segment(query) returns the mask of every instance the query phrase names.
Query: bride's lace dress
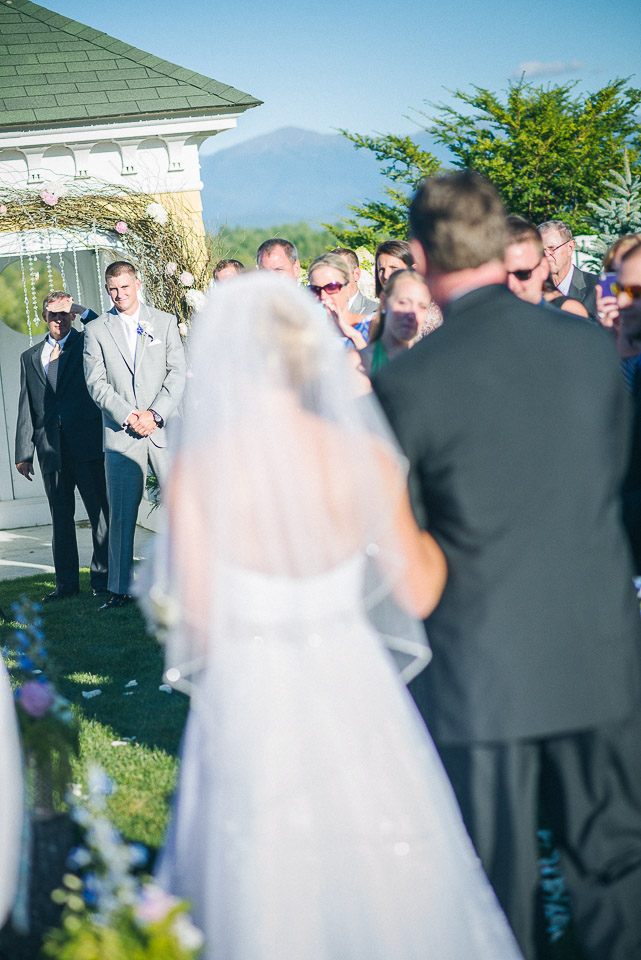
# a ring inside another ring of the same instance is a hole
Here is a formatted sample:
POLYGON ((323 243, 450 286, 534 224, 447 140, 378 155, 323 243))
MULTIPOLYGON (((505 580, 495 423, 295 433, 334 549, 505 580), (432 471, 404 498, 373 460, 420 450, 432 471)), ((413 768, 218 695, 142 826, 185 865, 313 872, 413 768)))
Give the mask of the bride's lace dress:
POLYGON ((301 579, 230 568, 220 571, 228 608, 238 612, 211 649, 208 667, 195 688, 183 747, 181 774, 170 835, 158 872, 165 888, 193 901, 195 918, 206 935, 208 960, 506 960, 521 957, 466 835, 453 794, 429 736, 376 632, 371 628, 361 602, 364 561, 356 555, 327 572, 301 579))

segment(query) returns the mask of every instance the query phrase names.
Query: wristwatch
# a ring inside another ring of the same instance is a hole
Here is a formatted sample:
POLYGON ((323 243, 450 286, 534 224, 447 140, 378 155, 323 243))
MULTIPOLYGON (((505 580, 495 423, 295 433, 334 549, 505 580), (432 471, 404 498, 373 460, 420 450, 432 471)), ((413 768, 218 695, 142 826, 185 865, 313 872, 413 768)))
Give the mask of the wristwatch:
POLYGON ((152 409, 148 411, 151 412, 155 422, 158 427, 163 427, 164 423, 163 418, 152 409))

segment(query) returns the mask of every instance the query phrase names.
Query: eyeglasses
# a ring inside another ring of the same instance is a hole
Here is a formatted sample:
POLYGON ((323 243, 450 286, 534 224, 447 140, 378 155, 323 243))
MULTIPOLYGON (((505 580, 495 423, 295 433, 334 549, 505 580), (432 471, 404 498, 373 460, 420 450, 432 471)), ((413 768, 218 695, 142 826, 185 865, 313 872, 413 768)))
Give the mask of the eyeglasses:
POLYGON ((309 289, 316 297, 320 298, 320 296, 323 291, 331 295, 338 293, 341 289, 348 285, 348 282, 341 283, 334 281, 321 286, 317 286, 309 284, 309 289))
POLYGON ((544 254, 547 256, 555 256, 556 251, 567 244, 571 242, 573 238, 568 239, 555 247, 551 248, 550 247, 544 248, 544 254))
POLYGON ((635 301, 641 299, 641 285, 621 285, 615 282, 612 285, 612 290, 616 296, 621 293, 625 293, 631 300, 635 301))
POLYGON ((522 281, 526 281, 530 279, 532 274, 539 265, 539 263, 532 268, 528 269, 523 269, 508 271, 508 275, 514 276, 517 280, 522 281))

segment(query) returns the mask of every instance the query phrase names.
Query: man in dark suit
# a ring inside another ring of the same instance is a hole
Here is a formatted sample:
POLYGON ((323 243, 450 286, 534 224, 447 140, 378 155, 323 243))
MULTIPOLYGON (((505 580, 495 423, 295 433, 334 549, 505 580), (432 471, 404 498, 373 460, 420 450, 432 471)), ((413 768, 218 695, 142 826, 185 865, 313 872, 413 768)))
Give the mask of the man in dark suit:
POLYGON ((378 374, 373 385, 410 461, 410 487, 418 522, 433 534, 446 555, 449 578, 441 602, 426 624, 434 655, 432 665, 412 683, 412 693, 432 733, 458 797, 467 828, 527 958, 537 957, 535 906, 538 886, 537 823, 544 805, 561 852, 577 925, 589 960, 630 960, 641 955, 641 631, 629 552, 621 522, 620 489, 627 459, 629 412, 615 353, 602 328, 518 299, 505 287, 505 213, 494 187, 476 174, 467 171, 425 181, 413 200, 410 213, 414 258, 444 316, 444 325, 378 374))
POLYGON ((21 379, 15 447, 15 458, 18 471, 28 480, 33 476, 33 451, 37 452, 52 518, 53 532, 52 546, 57 589, 42 599, 48 602, 77 594, 79 590, 79 563, 75 525, 75 487, 79 490, 92 527, 93 547, 90 575, 94 596, 107 592, 108 532, 108 512, 102 444, 101 413, 89 396, 83 372, 83 335, 71 328, 74 314, 81 311, 87 321, 97 316, 72 303, 72 298, 64 291, 53 291, 44 298, 43 317, 49 329, 48 336, 25 351, 21 357, 21 379))
POLYGON ((581 270, 573 264, 572 257, 576 244, 570 228, 560 219, 539 224, 538 229, 544 245, 544 252, 550 267, 550 276, 556 288, 566 297, 583 303, 592 318, 596 320, 596 286, 599 276, 581 270))

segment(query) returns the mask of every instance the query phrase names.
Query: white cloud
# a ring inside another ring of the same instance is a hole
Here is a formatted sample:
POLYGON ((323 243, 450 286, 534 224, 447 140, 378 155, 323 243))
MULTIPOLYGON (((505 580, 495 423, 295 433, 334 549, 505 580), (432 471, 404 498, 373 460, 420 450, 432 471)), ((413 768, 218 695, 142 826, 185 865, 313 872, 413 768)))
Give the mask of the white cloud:
POLYGON ((584 65, 581 61, 575 60, 568 62, 558 60, 547 62, 533 60, 520 63, 512 76, 519 78, 524 75, 526 79, 531 79, 541 77, 575 72, 583 69, 584 65))

